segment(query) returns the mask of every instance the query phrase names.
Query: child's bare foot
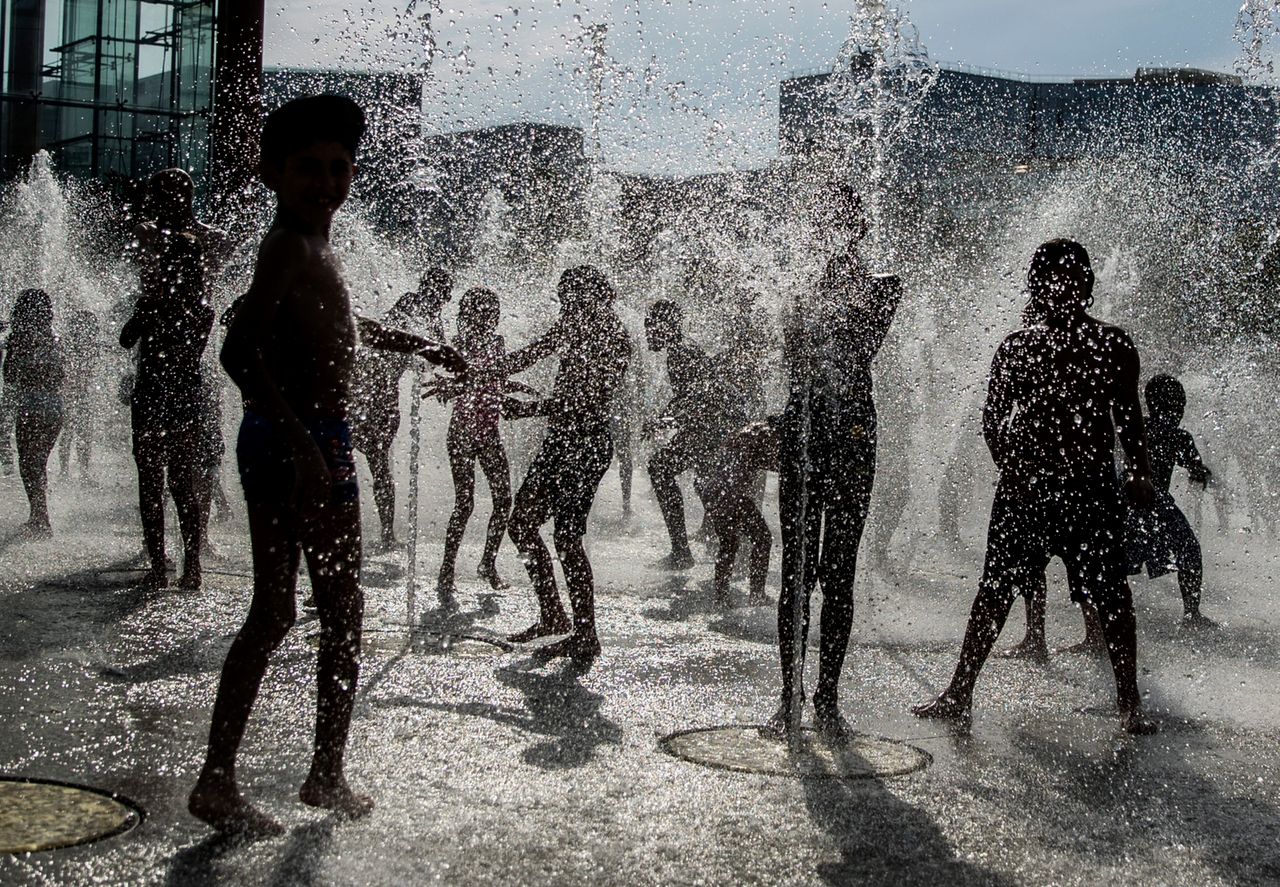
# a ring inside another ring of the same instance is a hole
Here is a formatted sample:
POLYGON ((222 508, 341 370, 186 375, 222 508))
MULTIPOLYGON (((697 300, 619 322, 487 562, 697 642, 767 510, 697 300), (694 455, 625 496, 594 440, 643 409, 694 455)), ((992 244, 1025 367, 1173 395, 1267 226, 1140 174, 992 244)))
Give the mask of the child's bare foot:
POLYGON ((1076 655, 1080 654, 1097 656, 1101 657, 1107 655, 1107 650, 1105 641, 1087 636, 1082 641, 1076 644, 1061 648, 1055 652, 1062 654, 1076 655))
POLYGON ((446 582, 442 580, 437 586, 436 593, 437 595, 438 607, 441 611, 448 613, 454 613, 460 610, 460 606, 457 599, 456 592, 452 579, 450 579, 446 582))
POLYGON ((493 590, 505 590, 511 588, 510 584, 504 581, 499 575, 494 564, 489 564, 478 567, 477 576, 488 583, 493 590))
POLYGON ((168 587, 168 574, 166 570, 153 568, 144 575, 139 584, 143 589, 150 590, 160 590, 168 587))
POLYGON ((588 664, 593 662, 601 655, 601 647, 597 637, 594 633, 588 635, 575 633, 561 640, 539 648, 532 654, 538 659, 547 660, 560 657, 567 657, 579 664, 588 664))
POLYGON ((53 532, 50 523, 46 520, 42 520, 32 519, 22 525, 18 532, 19 537, 24 541, 47 540, 53 538, 53 532))
POLYGON ((971 719, 971 700, 964 700, 945 692, 931 703, 914 706, 911 710, 914 715, 921 718, 928 719, 949 720, 967 726, 971 719))
POLYGON ((695 561, 691 551, 687 549, 677 552, 673 552, 656 563, 655 566, 659 569, 675 571, 681 571, 689 569, 695 565, 695 561))
POLYGON ((1219 628, 1219 624, 1197 612, 1185 614, 1182 619, 1181 626, 1184 630, 1215 630, 1219 628))
POLYGON ((1135 708, 1121 714, 1121 725, 1123 730, 1132 735, 1155 735, 1159 730, 1158 723, 1144 714, 1140 707, 1135 708))
POLYGON ((198 568, 187 568, 180 579, 178 585, 181 590, 188 591, 200 591, 202 584, 202 571, 198 568))
POLYGON ((191 814, 221 833, 248 836, 277 836, 283 834, 284 828, 273 819, 255 808, 241 796, 233 783, 223 781, 213 782, 202 777, 189 796, 188 809, 191 814))
POLYGON ((1025 638, 1020 643, 997 655, 1001 658, 1026 660, 1038 663, 1047 663, 1051 657, 1044 639, 1037 639, 1025 638))
POLYGON ((374 810, 374 803, 371 797, 353 791, 344 778, 322 778, 312 775, 306 781, 300 789, 299 796, 302 802, 311 806, 331 810, 340 815, 353 819, 363 817, 374 810))
POLYGON ((572 629, 572 624, 566 619, 561 622, 547 623, 539 622, 522 631, 508 636, 507 640, 512 643, 526 643, 544 637, 569 633, 572 629))

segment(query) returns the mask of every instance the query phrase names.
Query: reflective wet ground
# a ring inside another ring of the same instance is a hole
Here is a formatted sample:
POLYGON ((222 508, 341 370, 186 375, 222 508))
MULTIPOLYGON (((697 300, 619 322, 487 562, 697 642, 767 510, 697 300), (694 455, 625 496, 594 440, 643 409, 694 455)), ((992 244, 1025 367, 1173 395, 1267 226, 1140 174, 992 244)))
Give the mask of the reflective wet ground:
MULTIPOLYGON (((279 652, 250 726, 239 771, 249 796, 288 826, 285 837, 249 844, 223 841, 185 814, 185 798, 200 763, 217 672, 249 598, 245 534, 237 525, 214 527, 219 556, 201 594, 138 590, 127 571, 140 546, 126 463, 120 461, 117 481, 93 488, 54 479, 56 541, 2 544, 0 580, 0 773, 87 784, 126 795, 148 813, 139 828, 96 844, 0 858, 0 884, 254 884, 561 883, 565 884, 846 883, 1274 883, 1280 876, 1278 647, 1274 607, 1275 546, 1237 531, 1207 538, 1206 612, 1226 623, 1219 633, 1187 635, 1176 626, 1180 609, 1173 581, 1137 582, 1144 689, 1164 731, 1135 740, 1117 732, 1107 665, 1087 657, 1059 654, 1046 667, 994 659, 981 681, 972 734, 963 737, 908 715, 907 706, 930 697, 950 672, 979 565, 976 556, 916 551, 916 569, 859 578, 859 618, 842 688, 844 714, 861 733, 910 743, 934 759, 926 769, 893 778, 833 779, 821 771, 773 777, 699 765, 667 753, 662 740, 676 732, 723 725, 746 737, 773 711, 777 678, 769 609, 716 610, 706 555, 688 576, 650 567, 665 552, 656 511, 646 499, 630 523, 621 522, 612 476, 601 494, 591 533, 605 656, 582 676, 483 641, 529 623, 533 604, 510 550, 499 563, 516 587, 491 595, 477 583, 460 584, 462 611, 445 621, 430 612, 406 649, 402 557, 372 556, 367 570, 369 638, 349 759, 350 778, 379 801, 371 818, 349 824, 299 805, 295 796, 308 764, 314 695, 314 615, 305 612, 279 652)), ((434 573, 448 484, 442 469, 427 473, 424 571, 434 573)), ((1079 622, 1057 571, 1051 580, 1050 640, 1060 646, 1079 638, 1079 622)), ((26 514, 18 481, 0 478, 1 538, 26 514)), ((468 576, 478 555, 471 536, 463 551, 458 574, 468 576)), ((1023 621, 1014 613, 1001 646, 1018 641, 1023 621)))

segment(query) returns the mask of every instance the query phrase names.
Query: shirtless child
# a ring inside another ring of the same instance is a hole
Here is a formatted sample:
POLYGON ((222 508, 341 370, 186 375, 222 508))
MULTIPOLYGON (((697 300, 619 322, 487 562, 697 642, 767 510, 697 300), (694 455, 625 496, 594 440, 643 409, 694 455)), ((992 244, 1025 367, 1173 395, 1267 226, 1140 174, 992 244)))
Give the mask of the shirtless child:
POLYGON ((632 343, 613 308, 615 292, 602 273, 592 266, 580 266, 566 271, 559 280, 560 319, 543 338, 506 358, 503 374, 516 373, 555 353, 561 358, 551 394, 541 402, 540 413, 548 417, 547 434, 516 496, 508 531, 520 552, 538 598, 540 614, 535 625, 509 638, 518 643, 558 634, 570 635, 537 651, 542 658, 566 656, 587 667, 601 653, 595 623, 593 574, 582 542, 596 491, 613 458, 610 423, 613 395, 626 372, 632 343), (554 517, 554 544, 562 566, 573 612, 572 621, 567 617, 556 587, 551 556, 540 534, 540 526, 554 517))
POLYGON ((329 244, 330 224, 351 189, 356 147, 364 129, 364 112, 348 98, 323 94, 291 101, 268 116, 263 129, 260 174, 277 199, 277 215, 259 251, 253 281, 234 313, 221 356, 225 368, 243 394, 245 411, 237 444, 237 457, 247 504, 254 572, 254 593, 246 621, 229 649, 214 705, 207 758, 189 801, 190 812, 221 831, 278 835, 282 826, 252 806, 240 793, 235 774, 236 755, 270 655, 294 622, 296 581, 300 556, 305 554, 321 624, 315 745, 310 772, 299 793, 302 802, 355 817, 370 812, 373 800, 352 790, 345 779, 343 761, 358 676, 363 600, 359 584, 361 549, 359 500, 348 417, 354 355, 357 343, 400 352, 416 352, 457 372, 465 368, 459 356, 447 346, 355 318, 339 264, 329 244))
POLYGON ((969 620, 958 664, 948 687, 934 702, 913 709, 919 717, 969 720, 976 679, 1002 628, 1016 594, 1042 580, 1049 558, 1059 556, 1067 567, 1073 598, 1093 605, 1098 610, 1113 668, 1122 727, 1130 733, 1153 733, 1157 726, 1143 714, 1136 679, 1136 623, 1128 581, 1123 534, 1125 510, 1113 463, 1116 436, 1120 438, 1127 461, 1125 492, 1139 507, 1151 504, 1153 491, 1138 394, 1139 354, 1125 331, 1089 317, 1094 278, 1086 250, 1076 242, 1063 239, 1046 242, 1034 253, 1027 276, 1029 297, 1040 310, 1036 322, 1009 335, 996 351, 984 413, 984 437, 1001 474, 992 508, 984 572, 969 620))

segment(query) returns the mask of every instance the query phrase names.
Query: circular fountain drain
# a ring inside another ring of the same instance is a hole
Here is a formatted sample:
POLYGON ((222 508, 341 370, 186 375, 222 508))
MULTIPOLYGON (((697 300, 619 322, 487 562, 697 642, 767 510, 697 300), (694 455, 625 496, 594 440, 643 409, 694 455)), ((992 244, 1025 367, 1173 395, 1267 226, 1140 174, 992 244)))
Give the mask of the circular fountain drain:
POLYGON ((121 834, 134 828, 143 819, 140 809, 127 799, 101 790, 50 781, 18 778, 0 778, 0 853, 15 854, 69 847, 96 841, 121 834))
MULTIPOLYGON (((482 658, 498 656, 510 652, 512 647, 501 640, 469 635, 461 635, 415 630, 411 633, 403 629, 365 629, 362 640, 362 649, 371 652, 409 652, 426 655, 447 655, 468 658, 482 658)), ((307 642, 314 647, 319 646, 319 631, 307 635, 307 642)))
POLYGON ((844 742, 829 742, 813 731, 804 729, 798 749, 793 750, 786 741, 764 727, 753 725, 737 725, 696 729, 672 734, 662 739, 660 744, 665 751, 680 759, 714 768, 776 776, 845 779, 901 776, 923 769, 933 761, 927 752, 905 743, 852 732, 844 742))

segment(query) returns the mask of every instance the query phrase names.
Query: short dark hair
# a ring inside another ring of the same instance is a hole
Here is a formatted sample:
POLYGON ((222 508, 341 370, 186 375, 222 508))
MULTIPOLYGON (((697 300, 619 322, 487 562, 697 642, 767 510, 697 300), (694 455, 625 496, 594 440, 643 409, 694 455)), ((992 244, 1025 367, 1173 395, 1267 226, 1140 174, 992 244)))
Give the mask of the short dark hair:
POLYGON ((594 266, 584 264, 565 270, 561 276, 558 286, 580 298, 579 307, 602 307, 612 303, 616 297, 616 293, 603 272, 594 266))
POLYGON ((1168 374, 1162 373, 1152 377, 1145 386, 1145 396, 1149 413, 1153 415, 1167 415, 1184 412, 1186 405, 1186 395, 1184 387, 1176 378, 1168 374))
POLYGON ((293 99, 268 114, 264 122, 261 139, 261 163, 279 168, 283 166, 288 156, 319 142, 329 141, 336 142, 346 148, 354 161, 360 140, 365 130, 365 114, 355 101, 345 96, 330 94, 320 94, 293 99))
POLYGON ((683 320, 683 311, 677 303, 668 299, 659 299, 652 304, 647 313, 647 319, 656 322, 662 322, 677 326, 683 320))
MULTIPOLYGON (((1086 304, 1091 304, 1095 277, 1088 252, 1082 244, 1070 238, 1058 238, 1044 242, 1038 247, 1032 257, 1027 274, 1028 283, 1055 268, 1063 267, 1067 268, 1076 267, 1083 269, 1086 304)), ((1031 301, 1035 302, 1035 294, 1033 290, 1031 301)))

